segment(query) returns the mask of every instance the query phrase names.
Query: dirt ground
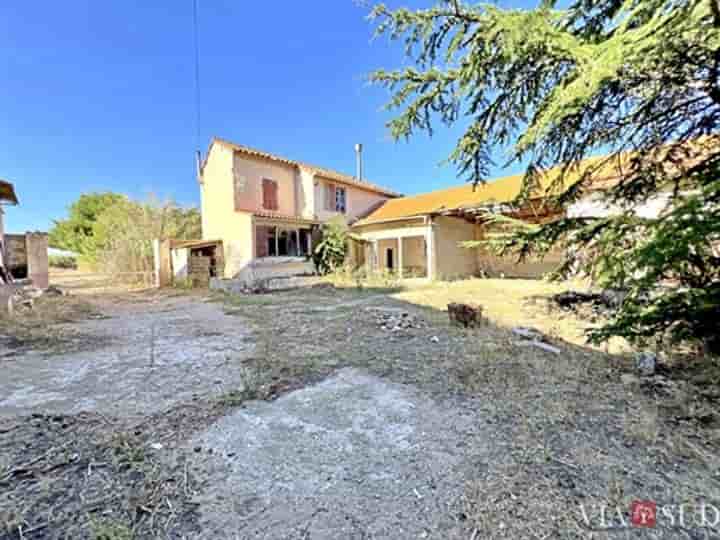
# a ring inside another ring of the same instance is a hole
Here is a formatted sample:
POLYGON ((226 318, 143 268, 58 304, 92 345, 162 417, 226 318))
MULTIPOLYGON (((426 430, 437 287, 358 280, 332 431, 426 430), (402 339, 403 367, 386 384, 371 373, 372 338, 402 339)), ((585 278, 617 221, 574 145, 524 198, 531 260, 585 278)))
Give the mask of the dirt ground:
POLYGON ((88 306, 63 322, 44 324, 52 338, 23 345, 22 338, 38 334, 7 325, 0 340, 0 539, 85 538, 112 540, 139 538, 363 538, 459 538, 720 538, 717 521, 695 512, 703 504, 720 506, 718 372, 710 358, 682 370, 665 366, 656 377, 639 377, 627 356, 608 354, 551 331, 560 317, 537 298, 555 291, 529 282, 524 296, 521 282, 480 281, 400 290, 388 288, 316 288, 237 298, 180 293, 132 293, 85 297, 88 306), (490 321, 478 330, 452 327, 441 308, 447 300, 484 301, 490 321), (508 327, 522 316, 545 333, 561 355, 521 345, 508 327), (655 528, 635 528, 628 522, 632 502, 650 499, 664 510, 655 528))

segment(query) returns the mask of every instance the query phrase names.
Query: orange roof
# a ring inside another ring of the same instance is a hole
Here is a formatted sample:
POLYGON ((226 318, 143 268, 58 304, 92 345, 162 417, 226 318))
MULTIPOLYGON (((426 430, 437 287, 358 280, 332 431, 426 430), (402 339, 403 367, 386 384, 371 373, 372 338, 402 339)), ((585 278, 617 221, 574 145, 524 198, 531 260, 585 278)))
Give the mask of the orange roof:
MULTIPOLYGON (((400 193, 394 191, 364 180, 360 180, 354 176, 348 175, 329 169, 286 158, 267 152, 241 145, 216 137, 211 141, 211 146, 216 143, 222 144, 238 152, 248 155, 282 163, 296 167, 302 167, 311 170, 319 176, 338 182, 358 187, 370 191, 376 192, 391 197, 401 197, 400 193)), ((205 159, 207 160, 208 151, 205 159)))
MULTIPOLYGON (((510 204, 517 198, 521 191, 524 173, 492 180, 475 187, 470 183, 459 186, 418 195, 388 200, 381 206, 356 222, 354 227, 373 223, 434 214, 453 210, 497 204, 510 204)), ((550 190, 560 171, 560 167, 555 167, 540 176, 539 185, 531 194, 530 199, 540 199, 557 193, 557 189, 550 190)), ((616 164, 605 164, 593 174, 593 183, 598 187, 619 176, 619 170, 616 164)), ((585 160, 575 169, 568 172, 565 181, 566 187, 578 181, 587 168, 605 157, 593 157, 585 160)))

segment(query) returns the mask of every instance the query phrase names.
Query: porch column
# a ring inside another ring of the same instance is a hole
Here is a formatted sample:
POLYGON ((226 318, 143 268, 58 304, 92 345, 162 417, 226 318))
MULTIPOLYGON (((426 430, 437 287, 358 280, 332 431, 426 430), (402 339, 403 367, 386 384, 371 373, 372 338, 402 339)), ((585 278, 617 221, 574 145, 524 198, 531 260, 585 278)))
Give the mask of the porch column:
POLYGON ((426 271, 428 279, 432 280, 436 279, 435 250, 436 252, 435 239, 435 234, 434 225, 431 218, 427 225, 426 240, 427 259, 426 264, 427 269, 426 271))
POLYGON ((374 271, 379 271, 380 269, 380 265, 378 247, 378 241, 374 240, 372 244, 373 262, 373 267, 374 271))
POLYGON ((398 276, 401 280, 403 277, 403 237, 399 236, 397 240, 398 244, 398 276))

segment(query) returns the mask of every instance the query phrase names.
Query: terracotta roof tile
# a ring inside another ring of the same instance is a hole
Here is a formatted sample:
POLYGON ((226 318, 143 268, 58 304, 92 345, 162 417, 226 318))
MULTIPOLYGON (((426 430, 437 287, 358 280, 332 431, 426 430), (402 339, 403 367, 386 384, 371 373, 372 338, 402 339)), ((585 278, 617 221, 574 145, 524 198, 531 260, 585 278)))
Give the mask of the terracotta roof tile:
MULTIPOLYGON (((472 208, 486 205, 510 203, 519 195, 522 187, 523 174, 494 179, 475 187, 469 183, 463 185, 422 194, 389 200, 370 214, 354 223, 357 226, 408 217, 428 215, 464 208, 472 208)), ((531 199, 540 199, 553 193, 548 191, 559 172, 559 168, 553 168, 541 177, 539 186, 531 194, 531 199)), ((607 165, 595 174, 598 184, 606 185, 619 175, 616 165, 607 165)), ((589 166, 604 158, 596 157, 585 160, 577 170, 569 173, 566 181, 569 186, 578 181, 583 171, 589 166)))
POLYGON ((244 154, 287 164, 293 166, 306 168, 311 170, 320 176, 338 182, 358 187, 367 190, 375 192, 391 197, 401 197, 400 193, 367 181, 357 179, 356 177, 348 175, 329 169, 286 158, 267 152, 241 145, 216 137, 215 137, 210 145, 217 143, 222 144, 244 154))

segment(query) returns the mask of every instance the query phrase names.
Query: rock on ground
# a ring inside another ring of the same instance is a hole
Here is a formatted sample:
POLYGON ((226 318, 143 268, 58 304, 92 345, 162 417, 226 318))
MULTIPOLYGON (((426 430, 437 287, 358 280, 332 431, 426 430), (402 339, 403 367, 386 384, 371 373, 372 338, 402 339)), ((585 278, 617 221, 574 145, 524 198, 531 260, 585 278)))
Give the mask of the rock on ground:
POLYGON ((486 461, 487 441, 480 430, 478 418, 465 400, 437 402, 412 387, 390 383, 353 369, 344 369, 322 383, 291 393, 273 402, 254 402, 217 422, 192 442, 194 469, 199 469, 208 487, 199 499, 205 537, 348 539, 462 538, 461 498, 471 471, 486 461))

